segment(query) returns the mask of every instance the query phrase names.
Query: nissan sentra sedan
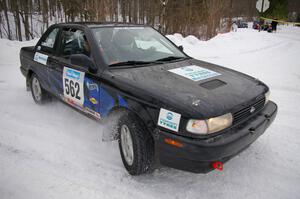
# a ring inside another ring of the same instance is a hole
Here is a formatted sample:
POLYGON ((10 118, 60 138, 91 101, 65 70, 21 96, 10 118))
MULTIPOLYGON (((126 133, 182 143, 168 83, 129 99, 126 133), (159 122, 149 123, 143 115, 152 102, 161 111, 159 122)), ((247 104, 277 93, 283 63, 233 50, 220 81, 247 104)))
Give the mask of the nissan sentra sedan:
POLYGON ((152 171, 157 163, 174 168, 191 172, 204 173, 216 169, 222 170, 225 162, 246 148, 265 132, 276 116, 277 110, 276 104, 269 100, 270 90, 264 83, 248 75, 217 65, 194 59, 185 54, 182 47, 178 47, 167 38, 151 27, 141 25, 118 23, 67 23, 51 25, 35 46, 23 47, 20 52, 21 72, 26 78, 27 89, 31 91, 33 99, 37 104, 43 104, 51 98, 55 97, 93 119, 114 125, 108 128, 112 139, 118 140, 121 157, 125 168, 132 175, 137 175, 152 171))

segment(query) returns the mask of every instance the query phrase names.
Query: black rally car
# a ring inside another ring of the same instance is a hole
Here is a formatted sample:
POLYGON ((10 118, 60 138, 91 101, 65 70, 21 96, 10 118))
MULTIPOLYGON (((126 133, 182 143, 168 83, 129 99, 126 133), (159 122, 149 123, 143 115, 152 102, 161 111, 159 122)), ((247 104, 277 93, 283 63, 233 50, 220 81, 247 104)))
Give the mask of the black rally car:
POLYGON ((259 137, 273 121, 277 112, 277 107, 275 103, 269 100, 269 88, 261 81, 236 71, 209 63, 191 58, 182 51, 182 47, 177 47, 169 40, 151 27, 131 24, 111 23, 74 23, 52 25, 44 34, 35 46, 22 48, 20 53, 21 65, 21 71, 26 78, 27 88, 31 90, 33 98, 38 105, 46 102, 50 95, 55 96, 71 106, 98 120, 105 118, 117 118, 115 138, 119 140, 120 153, 125 167, 131 175, 137 175, 150 171, 154 163, 159 162, 164 165, 175 168, 195 172, 207 172, 215 168, 221 169, 223 163, 247 147, 259 137))

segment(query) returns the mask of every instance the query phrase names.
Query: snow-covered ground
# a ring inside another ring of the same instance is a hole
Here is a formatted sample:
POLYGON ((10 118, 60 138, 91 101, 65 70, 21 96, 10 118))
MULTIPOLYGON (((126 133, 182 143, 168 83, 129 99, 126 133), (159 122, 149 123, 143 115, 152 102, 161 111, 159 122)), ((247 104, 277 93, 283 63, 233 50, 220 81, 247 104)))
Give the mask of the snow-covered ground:
POLYGON ((271 97, 279 106, 278 116, 267 132, 245 151, 230 161, 226 163, 223 172, 214 171, 207 174, 195 174, 167 168, 160 168, 151 174, 135 177, 128 175, 122 165, 116 143, 105 143, 101 141, 102 126, 98 123, 85 117, 61 103, 55 101, 43 106, 36 105, 32 99, 30 93, 25 91, 25 79, 19 71, 19 50, 21 46, 33 45, 37 41, 21 42, 0 40, 0 176, 0 199, 71 198, 102 198, 244 198, 300 198, 300 110, 299 106, 300 100, 300 28, 286 27, 280 27, 278 33, 274 34, 259 32, 249 29, 241 29, 237 32, 220 35, 206 42, 197 40, 193 35, 183 39, 179 34, 167 36, 178 45, 183 45, 186 53, 196 58, 223 65, 244 72, 260 79, 269 85, 271 89, 271 97))

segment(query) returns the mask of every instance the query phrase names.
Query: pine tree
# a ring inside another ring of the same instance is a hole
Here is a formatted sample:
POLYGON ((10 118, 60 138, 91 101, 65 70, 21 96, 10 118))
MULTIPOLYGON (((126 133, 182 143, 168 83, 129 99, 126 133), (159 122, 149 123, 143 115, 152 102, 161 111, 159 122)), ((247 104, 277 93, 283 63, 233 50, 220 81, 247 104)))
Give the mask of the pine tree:
POLYGON ((270 7, 266 12, 261 15, 268 18, 271 18, 276 19, 274 18, 281 19, 286 19, 288 15, 288 0, 270 0, 270 7))

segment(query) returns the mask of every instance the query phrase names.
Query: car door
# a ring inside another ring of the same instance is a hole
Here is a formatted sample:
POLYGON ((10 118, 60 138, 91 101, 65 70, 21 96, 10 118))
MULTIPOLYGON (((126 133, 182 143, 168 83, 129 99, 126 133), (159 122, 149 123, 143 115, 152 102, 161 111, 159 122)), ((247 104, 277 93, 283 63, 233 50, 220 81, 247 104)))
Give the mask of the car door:
POLYGON ((57 42, 59 33, 59 27, 51 27, 53 28, 49 28, 38 43, 35 49, 34 59, 35 63, 33 66, 34 71, 37 75, 38 76, 43 88, 51 92, 52 91, 51 86, 52 84, 50 83, 49 76, 48 77, 49 72, 48 70, 52 63, 53 57, 56 51, 57 42))
POLYGON ((61 34, 59 46, 59 51, 55 59, 56 63, 52 64, 51 70, 53 70, 51 80, 51 84, 55 85, 59 97, 67 103, 76 108, 100 120, 99 108, 100 90, 100 82, 96 78, 95 74, 91 73, 85 65, 81 63, 71 63, 71 57, 74 55, 80 55, 85 56, 91 59, 90 51, 88 42, 83 30, 75 28, 63 28, 61 34))

